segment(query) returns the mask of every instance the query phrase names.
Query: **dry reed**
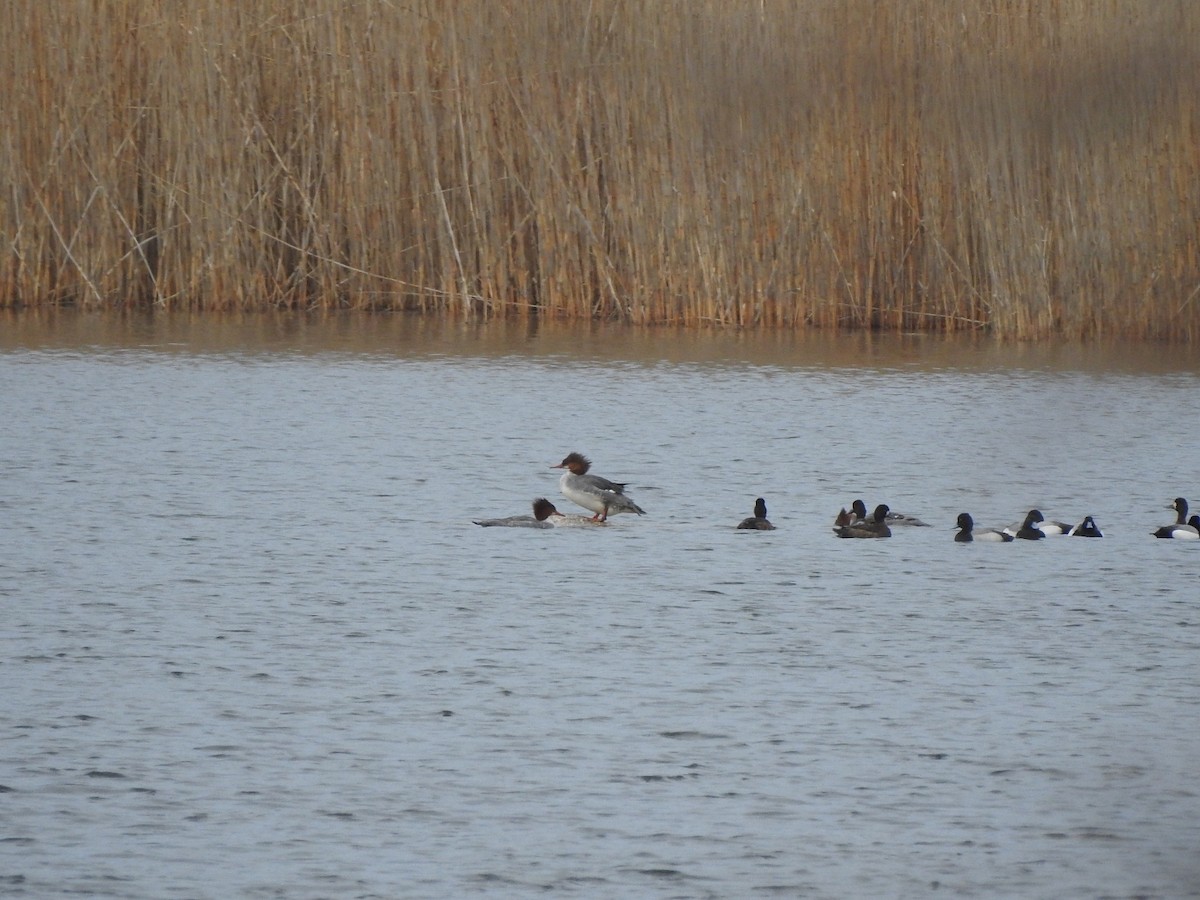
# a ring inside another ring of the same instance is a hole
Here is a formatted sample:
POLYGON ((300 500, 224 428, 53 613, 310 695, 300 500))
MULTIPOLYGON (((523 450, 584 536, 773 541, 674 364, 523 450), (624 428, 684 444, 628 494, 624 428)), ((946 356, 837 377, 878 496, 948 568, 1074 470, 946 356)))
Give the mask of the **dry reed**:
POLYGON ((151 306, 170 309, 341 308, 431 310, 474 316, 533 314, 657 323, 992 332, 1021 339, 1050 335, 1194 340, 1200 334, 1200 5, 1188 0, 911 0, 886 4, 801 0, 603 0, 523 4, 505 0, 63 0, 17 0, 0 11, 1 232, 0 305, 151 306))

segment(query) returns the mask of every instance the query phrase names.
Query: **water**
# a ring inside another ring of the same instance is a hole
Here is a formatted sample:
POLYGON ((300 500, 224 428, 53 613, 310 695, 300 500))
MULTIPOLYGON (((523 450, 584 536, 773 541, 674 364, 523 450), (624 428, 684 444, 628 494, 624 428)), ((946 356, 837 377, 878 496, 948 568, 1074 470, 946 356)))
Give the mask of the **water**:
POLYGON ((404 319, 136 321, 67 316, 50 322, 10 318, 0 330, 0 522, 0 693, 0 893, 16 897, 99 896, 142 898, 307 897, 1176 897, 1200 895, 1200 803, 1194 778, 1200 729, 1200 544, 1150 538, 1177 494, 1200 500, 1193 446, 1200 405, 1195 355, 1181 349, 1000 347, 921 339, 806 338, 449 325, 404 319), (478 529, 470 519, 524 513, 538 494, 558 500, 554 464, 570 449, 589 453, 599 473, 623 481, 648 517, 617 516, 605 530, 478 529), (1105 539, 962 546, 951 541, 956 513, 969 510, 981 526, 1009 524, 1034 505, 1062 520, 1095 514, 1105 539), (828 529, 834 513, 858 496, 932 522, 884 541, 838 541, 828 529), (735 532, 758 495, 766 497, 776 532, 735 532))

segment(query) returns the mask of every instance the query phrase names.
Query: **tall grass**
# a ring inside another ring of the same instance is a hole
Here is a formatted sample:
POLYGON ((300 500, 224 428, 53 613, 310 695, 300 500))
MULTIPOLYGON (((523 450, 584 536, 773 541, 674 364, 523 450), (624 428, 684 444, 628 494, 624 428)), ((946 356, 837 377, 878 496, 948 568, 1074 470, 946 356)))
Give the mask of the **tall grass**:
POLYGON ((0 304, 197 309, 314 308, 418 309, 476 316, 604 317, 643 323, 989 331, 1018 338, 1058 335, 1194 340, 1200 335, 1200 6, 1189 0, 907 0, 884 4, 813 0, 601 0, 530 3, 513 0, 16 0, 0 9, 0 236, 0 304))

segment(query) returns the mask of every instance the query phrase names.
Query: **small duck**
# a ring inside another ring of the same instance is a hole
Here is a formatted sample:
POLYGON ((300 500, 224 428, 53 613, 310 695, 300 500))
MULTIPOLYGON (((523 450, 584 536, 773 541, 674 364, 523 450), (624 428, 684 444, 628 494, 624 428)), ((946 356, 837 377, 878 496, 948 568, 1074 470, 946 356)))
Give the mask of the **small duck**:
POLYGON ((598 526, 605 524, 589 517, 578 515, 570 515, 562 513, 546 498, 538 498, 533 501, 533 515, 512 516, 504 518, 475 520, 475 524, 485 527, 526 527, 543 529, 561 527, 598 526))
POLYGON ((892 534, 886 520, 890 508, 885 504, 879 504, 869 521, 859 521, 833 528, 839 538, 890 538, 892 534))
POLYGON ((992 542, 1011 542, 1015 539, 1013 535, 1001 530, 988 528, 975 531, 973 518, 966 512, 959 514, 957 518, 957 532, 954 539, 957 542, 987 541, 992 542))
POLYGON ((1200 515, 1192 515, 1187 523, 1170 525, 1161 527, 1151 534, 1157 538, 1192 540, 1200 540, 1200 515))
POLYGON ((764 498, 761 497, 756 500, 754 508, 754 516, 745 519, 737 525, 737 529, 760 530, 775 530, 775 526, 768 521, 767 514, 767 508, 764 498))
POLYGON ((630 498, 624 495, 626 484, 613 482, 599 476, 588 474, 592 462, 579 452, 571 452, 560 463, 550 468, 566 469, 559 481, 560 492, 569 500, 593 512, 593 520, 604 522, 610 514, 626 512, 644 515, 645 511, 630 498))
MULTIPOLYGON (((912 526, 929 527, 928 524, 915 517, 891 511, 887 515, 887 523, 891 526, 905 525, 912 526)), ((842 522, 839 524, 853 524, 858 521, 870 521, 864 502, 860 499, 856 499, 851 505, 849 516, 853 517, 847 522, 842 522)))
POLYGON ((1032 540, 1038 540, 1043 538, 1047 535, 1038 527, 1043 520, 1042 513, 1036 509, 1031 509, 1020 525, 1011 525, 1004 528, 1005 532, 1019 539, 1032 540))
POLYGON ((1070 534, 1074 536, 1092 537, 1097 538, 1103 537, 1102 533, 1094 521, 1093 517, 1089 515, 1078 525, 1071 529, 1070 534))

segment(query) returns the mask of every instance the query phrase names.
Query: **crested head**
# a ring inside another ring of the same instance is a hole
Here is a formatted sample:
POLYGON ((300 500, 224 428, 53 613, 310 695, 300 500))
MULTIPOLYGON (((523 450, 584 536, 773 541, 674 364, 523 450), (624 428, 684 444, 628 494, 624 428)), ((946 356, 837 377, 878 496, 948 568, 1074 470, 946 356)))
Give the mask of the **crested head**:
POLYGON ((959 514, 957 518, 957 527, 967 529, 973 528, 973 520, 970 514, 964 512, 959 514))
POLYGON ((543 521, 550 516, 558 513, 556 507, 547 498, 538 498, 533 501, 533 510, 535 518, 539 521, 543 521))
POLYGON ((756 518, 764 519, 767 518, 767 509, 765 499, 760 497, 756 500, 754 508, 754 514, 756 518))
POLYGON ((1029 510, 1026 520, 1027 524, 1036 524, 1044 521, 1044 517, 1040 510, 1036 509, 1029 510))
POLYGON ((565 468, 570 470, 573 474, 580 475, 584 474, 589 470, 591 463, 589 459, 582 454, 577 452, 570 452, 555 468, 565 468))

